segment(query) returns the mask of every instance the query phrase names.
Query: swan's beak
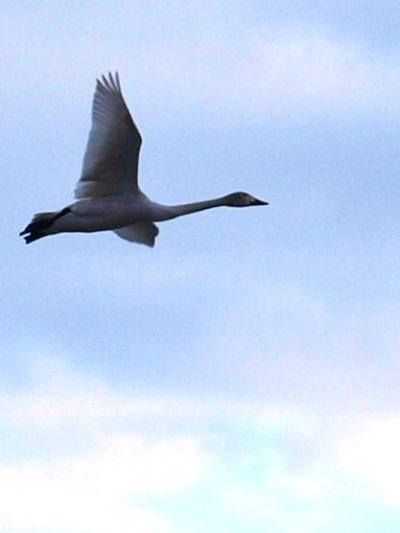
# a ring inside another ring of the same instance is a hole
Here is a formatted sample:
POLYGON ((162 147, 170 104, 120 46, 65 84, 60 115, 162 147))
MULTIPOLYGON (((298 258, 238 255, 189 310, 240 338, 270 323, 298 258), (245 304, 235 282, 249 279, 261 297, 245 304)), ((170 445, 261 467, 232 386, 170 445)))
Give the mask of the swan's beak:
POLYGON ((253 204, 254 205, 269 205, 269 202, 260 200, 255 198, 254 197, 253 204))

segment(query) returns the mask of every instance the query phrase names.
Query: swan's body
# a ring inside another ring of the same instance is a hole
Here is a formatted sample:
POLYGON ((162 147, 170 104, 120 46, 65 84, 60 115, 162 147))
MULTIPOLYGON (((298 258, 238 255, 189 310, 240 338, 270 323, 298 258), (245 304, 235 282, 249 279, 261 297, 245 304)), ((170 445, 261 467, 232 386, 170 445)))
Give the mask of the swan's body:
POLYGON ((110 73, 108 79, 102 76, 102 81, 97 81, 92 110, 92 125, 84 158, 81 176, 75 189, 76 202, 57 212, 38 213, 21 233, 27 244, 48 235, 66 232, 89 232, 111 230, 121 237, 127 240, 153 246, 159 229, 153 222, 159 222, 218 206, 230 206, 241 207, 253 205, 266 205, 267 203, 241 192, 206 201, 173 206, 162 205, 152 201, 139 189, 137 176, 139 153, 142 139, 125 103, 122 94, 118 74, 113 77, 110 73))

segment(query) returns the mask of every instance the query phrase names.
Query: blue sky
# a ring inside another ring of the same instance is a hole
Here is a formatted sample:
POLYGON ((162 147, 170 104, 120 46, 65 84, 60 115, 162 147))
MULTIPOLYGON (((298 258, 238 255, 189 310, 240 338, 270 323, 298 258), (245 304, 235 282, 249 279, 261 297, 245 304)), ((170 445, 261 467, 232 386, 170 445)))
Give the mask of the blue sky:
POLYGON ((3 187, 0 413, 0 533, 97 533, 113 531, 152 533, 200 533, 208 530, 230 533, 384 533, 400 529, 398 484, 400 432, 399 358, 398 195, 398 125, 400 121, 399 6, 394 2, 159 2, 27 2, 3 2, 0 37, 3 78, 1 94, 3 156, 0 161, 3 187), (126 100, 144 138, 140 164, 141 186, 152 199, 172 204, 212 197, 242 189, 271 202, 267 209, 219 209, 162 224, 155 249, 132 245, 110 233, 56 236, 27 246, 16 236, 34 212, 61 208, 71 201, 88 133, 94 80, 101 73, 118 68, 126 100))

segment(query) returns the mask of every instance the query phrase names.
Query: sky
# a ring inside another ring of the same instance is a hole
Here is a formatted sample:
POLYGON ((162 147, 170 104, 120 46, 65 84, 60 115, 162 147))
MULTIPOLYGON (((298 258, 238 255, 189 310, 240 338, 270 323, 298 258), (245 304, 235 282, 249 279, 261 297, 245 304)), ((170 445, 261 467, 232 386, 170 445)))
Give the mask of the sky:
POLYGON ((1 119, 2 228, 0 382, 0 533, 200 533, 211 531, 226 533, 391 533, 400 529, 399 462, 400 433, 399 282, 398 229, 400 86, 400 5, 391 1, 185 1, 3 1, 0 9, 1 119), (110 232, 53 236, 26 246, 17 234, 36 212, 60 209, 72 201, 90 124, 90 109, 96 76, 118 69, 125 98, 144 138, 140 162, 140 186, 154 200, 169 204, 206 199, 242 189, 270 202, 268 208, 216 209, 161 224, 155 249, 127 243, 110 232))

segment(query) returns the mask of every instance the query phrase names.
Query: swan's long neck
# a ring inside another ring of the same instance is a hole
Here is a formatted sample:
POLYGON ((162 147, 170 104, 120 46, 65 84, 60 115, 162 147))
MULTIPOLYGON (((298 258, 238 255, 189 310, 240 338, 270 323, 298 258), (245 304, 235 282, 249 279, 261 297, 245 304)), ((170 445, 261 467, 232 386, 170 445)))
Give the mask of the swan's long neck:
POLYGON ((157 204, 156 213, 157 218, 153 220, 159 221, 172 219, 181 216, 225 205, 225 197, 218 198, 209 200, 185 204, 172 206, 166 206, 157 204))

